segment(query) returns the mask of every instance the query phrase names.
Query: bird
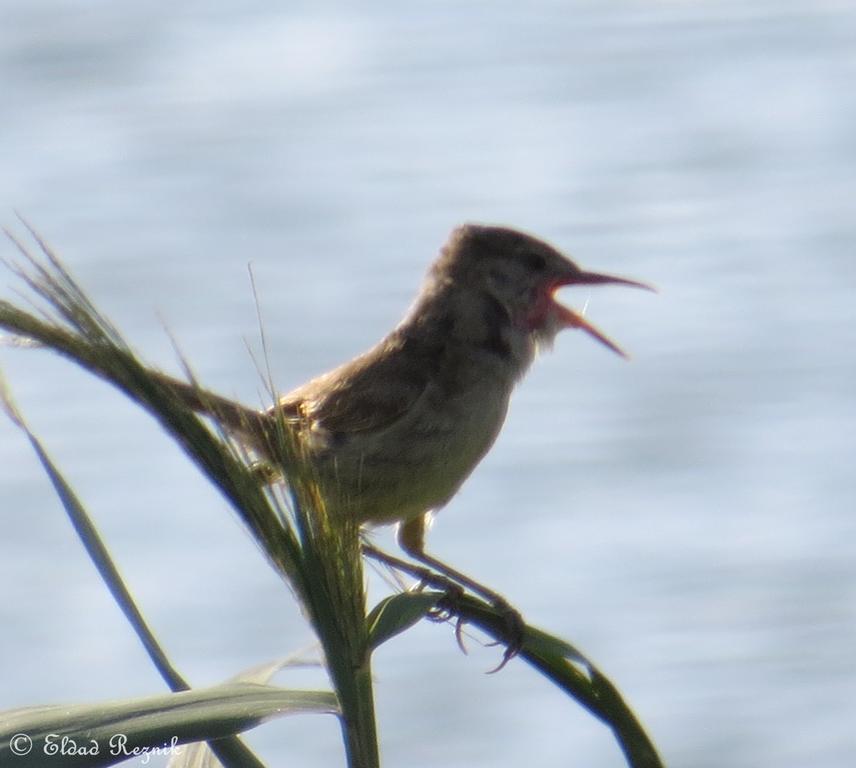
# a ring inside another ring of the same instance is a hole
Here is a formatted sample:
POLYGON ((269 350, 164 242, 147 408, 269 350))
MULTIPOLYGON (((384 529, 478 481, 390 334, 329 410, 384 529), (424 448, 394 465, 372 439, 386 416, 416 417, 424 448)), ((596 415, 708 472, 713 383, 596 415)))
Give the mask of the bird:
POLYGON ((432 514, 446 506, 492 446, 503 425, 512 393, 541 350, 550 348, 561 330, 578 328, 615 353, 625 357, 623 350, 578 312, 559 303, 554 294, 564 286, 618 285, 653 290, 648 284, 631 279, 583 270, 555 247, 530 234, 508 227, 469 223, 454 229, 429 269, 415 300, 400 322, 371 349, 281 396, 268 410, 257 410, 170 377, 170 386, 192 409, 215 416, 218 423, 267 463, 282 463, 272 433, 282 417, 296 430, 298 440, 317 477, 328 508, 367 527, 398 524, 397 539, 405 554, 498 604, 502 597, 425 551, 425 533, 432 514))

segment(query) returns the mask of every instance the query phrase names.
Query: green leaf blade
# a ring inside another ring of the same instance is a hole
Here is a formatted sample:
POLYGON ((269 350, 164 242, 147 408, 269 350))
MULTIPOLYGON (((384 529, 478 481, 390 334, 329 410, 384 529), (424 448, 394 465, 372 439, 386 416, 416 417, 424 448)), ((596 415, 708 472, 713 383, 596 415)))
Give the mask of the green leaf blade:
POLYGON ((0 714, 0 765, 13 765, 17 768, 42 768, 54 758, 65 768, 91 768, 115 764, 134 754, 143 754, 167 746, 173 753, 183 744, 232 736, 272 718, 292 714, 339 714, 336 696, 329 691, 304 691, 247 683, 229 683, 208 688, 139 699, 70 706, 56 705, 10 710, 0 714))
POLYGON ((370 613, 367 619, 369 636, 369 647, 372 651, 391 638, 405 631, 422 619, 435 607, 442 596, 436 593, 416 592, 403 592, 381 600, 370 613))

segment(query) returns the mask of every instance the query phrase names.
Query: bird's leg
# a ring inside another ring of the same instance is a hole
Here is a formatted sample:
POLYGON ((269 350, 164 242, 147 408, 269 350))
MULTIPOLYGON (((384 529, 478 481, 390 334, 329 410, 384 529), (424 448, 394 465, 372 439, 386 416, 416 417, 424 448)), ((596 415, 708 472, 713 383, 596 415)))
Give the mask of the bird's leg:
POLYGON ((420 589, 426 586, 430 586, 448 593, 461 593, 464 589, 448 577, 422 566, 395 556, 388 553, 363 540, 362 547, 363 554, 391 568, 407 574, 419 580, 418 586, 420 589))
POLYGON ((399 524, 397 535, 398 542, 404 552, 419 562, 440 573, 456 583, 480 596, 495 605, 507 605, 507 601, 502 596, 434 557, 425 552, 426 514, 399 524))
POLYGON ((449 579, 485 599, 501 614, 506 625, 507 645, 503 661, 497 671, 520 650, 523 640, 525 624, 519 612, 511 606, 503 596, 425 552, 424 548, 427 514, 399 523, 397 536, 399 544, 405 552, 419 562, 438 572, 449 579))
MULTIPOLYGON (((389 554, 363 540, 362 548, 363 554, 397 571, 401 571, 419 580, 417 590, 430 586, 445 592, 444 601, 450 605, 464 593, 464 588, 449 578, 425 567, 389 554)), ((438 621, 448 621, 454 613, 451 609, 440 604, 427 613, 428 618, 438 621)), ((468 653, 462 641, 461 628, 461 619, 458 619, 455 632, 457 641, 463 652, 468 653)))

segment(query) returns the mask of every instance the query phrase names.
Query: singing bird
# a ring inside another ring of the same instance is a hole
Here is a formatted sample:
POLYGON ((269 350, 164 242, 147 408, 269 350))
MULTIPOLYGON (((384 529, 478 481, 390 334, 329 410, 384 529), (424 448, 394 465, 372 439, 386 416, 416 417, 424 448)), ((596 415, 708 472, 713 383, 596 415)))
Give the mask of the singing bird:
POLYGON ((625 278, 585 271, 544 241, 510 228, 467 224, 455 229, 432 265, 411 308, 393 330, 368 351, 282 396, 270 410, 258 411, 171 379, 171 385, 193 409, 210 413, 268 463, 280 462, 271 433, 279 411, 294 428, 316 473, 328 507, 369 526, 398 523, 398 541, 406 553, 492 599, 498 596, 423 551, 428 515, 447 504, 493 444, 505 420, 510 395, 541 349, 549 348, 561 329, 580 329, 621 356, 622 350, 577 312, 558 303, 554 295, 562 286, 615 284, 650 289, 646 284, 625 278))

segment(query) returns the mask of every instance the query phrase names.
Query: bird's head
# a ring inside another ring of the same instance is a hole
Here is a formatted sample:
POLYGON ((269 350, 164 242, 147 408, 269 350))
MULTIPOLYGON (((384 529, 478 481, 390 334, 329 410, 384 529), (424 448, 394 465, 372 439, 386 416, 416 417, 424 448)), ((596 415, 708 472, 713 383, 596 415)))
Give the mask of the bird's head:
POLYGON ((508 228, 467 224, 454 230, 434 268, 434 276, 470 290, 485 292, 501 306, 516 329, 525 333, 539 346, 549 346, 559 331, 569 327, 581 329, 618 354, 627 356, 618 346, 576 311, 559 303, 554 294, 564 286, 616 284, 654 290, 650 286, 633 280, 583 270, 549 244, 527 234, 508 228))

